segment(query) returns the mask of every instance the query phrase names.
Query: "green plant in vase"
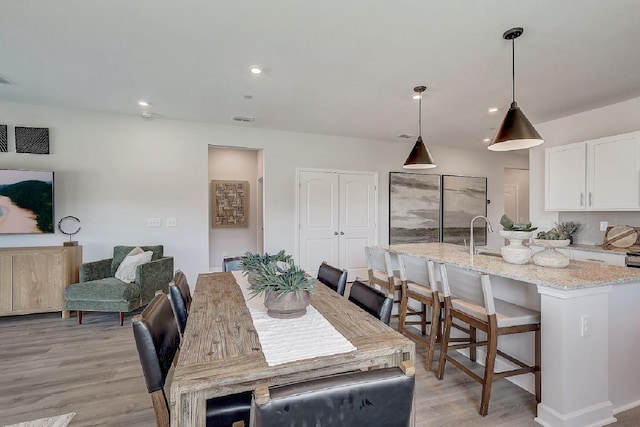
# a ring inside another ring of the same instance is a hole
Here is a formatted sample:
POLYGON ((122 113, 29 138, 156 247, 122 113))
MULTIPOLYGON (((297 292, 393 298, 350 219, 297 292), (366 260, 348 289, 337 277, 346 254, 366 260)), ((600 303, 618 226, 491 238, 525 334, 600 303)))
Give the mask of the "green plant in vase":
POLYGON ((293 257, 282 250, 273 255, 266 253, 263 255, 257 253, 247 252, 244 255, 241 263, 243 275, 247 276, 249 283, 253 284, 255 279, 256 272, 260 270, 265 265, 278 262, 292 264, 293 262, 293 257))
POLYGON ((580 230, 582 224, 572 221, 563 221, 565 222, 556 223, 556 227, 557 231, 565 233, 572 244, 574 235, 580 230))
POLYGON ((307 276, 305 271, 291 262, 268 262, 261 265, 255 272, 254 280, 249 289, 251 298, 263 294, 265 295, 265 305, 268 310, 267 314, 272 317, 285 318, 299 317, 305 314, 310 301, 310 292, 314 287, 315 279, 307 276))

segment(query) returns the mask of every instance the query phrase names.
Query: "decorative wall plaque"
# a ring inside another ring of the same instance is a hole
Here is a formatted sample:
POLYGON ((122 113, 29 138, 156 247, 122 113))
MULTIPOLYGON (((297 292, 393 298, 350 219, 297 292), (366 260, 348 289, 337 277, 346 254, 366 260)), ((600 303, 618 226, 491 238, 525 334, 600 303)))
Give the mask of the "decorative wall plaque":
POLYGON ((15 127, 15 134, 16 152, 19 153, 42 154, 49 154, 49 128, 18 127, 15 127))
POLYGON ((212 228, 235 228, 248 227, 248 216, 249 214, 248 207, 249 181, 212 180, 212 228))
POLYGON ((0 125, 0 152, 7 152, 8 150, 8 138, 7 125, 0 125))

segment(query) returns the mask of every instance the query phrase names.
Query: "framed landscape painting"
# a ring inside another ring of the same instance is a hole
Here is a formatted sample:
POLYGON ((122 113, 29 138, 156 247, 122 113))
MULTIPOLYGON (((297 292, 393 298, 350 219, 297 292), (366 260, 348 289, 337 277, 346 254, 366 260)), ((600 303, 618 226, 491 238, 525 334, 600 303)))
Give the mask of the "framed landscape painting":
MULTIPOLYGON (((442 180, 443 232, 442 242, 458 244, 470 243, 470 222, 476 215, 487 215, 487 177, 475 177, 443 175, 442 180)), ((484 220, 477 220, 474 225, 474 243, 479 246, 486 245, 486 225, 484 220)))
POLYGON ((440 238, 440 200, 441 196, 440 175, 435 175, 415 173, 390 172, 389 182, 390 194, 389 213, 390 223, 389 238, 390 244, 438 242, 440 238))

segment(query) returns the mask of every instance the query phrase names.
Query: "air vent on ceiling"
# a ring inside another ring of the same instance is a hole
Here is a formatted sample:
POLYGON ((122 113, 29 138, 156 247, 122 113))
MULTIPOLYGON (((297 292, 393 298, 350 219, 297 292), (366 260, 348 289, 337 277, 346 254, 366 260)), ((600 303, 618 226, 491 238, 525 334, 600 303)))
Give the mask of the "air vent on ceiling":
POLYGON ((254 121, 254 117, 240 116, 235 116, 236 115, 232 116, 232 118, 233 121, 242 122, 252 122, 254 121))
POLYGON ((1 74, 0 75, 0 84, 12 85, 16 85, 17 84, 5 76, 1 74))
POLYGON ((408 134, 402 134, 398 135, 399 138, 403 138, 408 139, 412 138, 416 135, 408 134))

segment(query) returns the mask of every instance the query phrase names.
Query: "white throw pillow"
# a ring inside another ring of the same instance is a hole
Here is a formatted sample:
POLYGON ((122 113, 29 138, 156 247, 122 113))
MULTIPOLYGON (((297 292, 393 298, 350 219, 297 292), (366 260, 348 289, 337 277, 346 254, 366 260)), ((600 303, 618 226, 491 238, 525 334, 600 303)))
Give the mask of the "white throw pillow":
POLYGON ((122 262, 115 273, 115 277, 122 281, 127 283, 131 283, 135 281, 136 271, 137 267, 142 264, 150 262, 152 257, 153 253, 152 251, 148 251, 135 255, 127 255, 122 262))

